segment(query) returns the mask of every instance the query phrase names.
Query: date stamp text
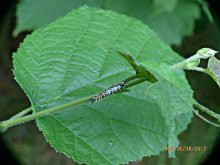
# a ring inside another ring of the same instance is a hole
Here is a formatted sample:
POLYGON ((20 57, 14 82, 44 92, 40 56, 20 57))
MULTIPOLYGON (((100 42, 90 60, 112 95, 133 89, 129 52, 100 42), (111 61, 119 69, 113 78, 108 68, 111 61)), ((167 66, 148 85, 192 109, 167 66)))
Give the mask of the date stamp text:
POLYGON ((189 146, 180 146, 178 147, 165 147, 165 151, 206 151, 207 147, 205 146, 193 146, 195 147, 189 146))

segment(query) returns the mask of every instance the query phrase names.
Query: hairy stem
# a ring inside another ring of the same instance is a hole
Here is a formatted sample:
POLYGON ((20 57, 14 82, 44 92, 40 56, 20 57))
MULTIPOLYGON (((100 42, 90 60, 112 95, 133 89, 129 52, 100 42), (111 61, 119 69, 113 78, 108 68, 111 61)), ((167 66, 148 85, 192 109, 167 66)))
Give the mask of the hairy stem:
MULTIPOLYGON (((42 111, 37 113, 22 117, 23 118, 17 118, 13 120, 9 119, 11 120, 4 121, 0 123, 0 132, 4 132, 6 127, 7 128, 21 123, 22 123, 36 119, 41 117, 46 116, 53 113, 69 108, 86 102, 90 101, 91 97, 92 96, 88 97, 66 104, 56 107, 42 111)), ((29 108, 28 109, 29 111, 29 108)))
POLYGON ((32 111, 32 107, 30 107, 26 109, 17 114, 9 119, 9 120, 13 120, 21 117, 32 111))
MULTIPOLYGON (((15 125, 29 121, 45 116, 46 116, 59 111, 70 108, 77 105, 90 101, 90 99, 94 97, 96 95, 92 95, 94 96, 87 97, 73 102, 56 107, 52 108, 39 112, 29 115, 25 116, 24 115, 31 111, 32 109, 32 107, 30 107, 19 113, 13 117, 6 121, 0 122, 0 132, 3 132, 7 130, 7 128, 8 128, 15 125), (24 117, 22 117, 23 115, 24 117)), ((132 76, 124 80, 124 82, 125 82, 133 81, 129 83, 126 86, 126 88, 128 88, 135 85, 143 82, 147 80, 147 78, 139 78, 143 76, 135 75, 136 76, 132 76), (137 80, 134 79, 139 79, 137 80), (136 80, 134 81, 131 80, 136 80)))
POLYGON ((207 71, 208 70, 200 67, 196 67, 191 70, 194 70, 198 71, 208 74, 210 73, 207 71))
POLYGON ((192 56, 179 63, 176 64, 171 67, 171 70, 174 70, 182 68, 185 66, 185 63, 198 59, 200 56, 197 54, 196 54, 192 56))
POLYGON ((194 110, 194 113, 200 118, 206 122, 217 127, 220 127, 220 125, 218 124, 216 124, 210 121, 201 115, 200 115, 198 111, 194 110))
MULTIPOLYGON (((19 118, 23 116, 32 111, 32 107, 30 107, 24 110, 12 117, 8 120, 6 121, 11 121, 19 118)), ((4 132, 9 128, 7 127, 1 128, 1 125, 0 127, 0 132, 4 132)), ((1 124, 1 121, 0 123, 1 124)))
POLYGON ((202 111, 205 112, 211 116, 219 120, 220 122, 220 115, 216 113, 201 105, 197 104, 193 104, 193 105, 202 111))

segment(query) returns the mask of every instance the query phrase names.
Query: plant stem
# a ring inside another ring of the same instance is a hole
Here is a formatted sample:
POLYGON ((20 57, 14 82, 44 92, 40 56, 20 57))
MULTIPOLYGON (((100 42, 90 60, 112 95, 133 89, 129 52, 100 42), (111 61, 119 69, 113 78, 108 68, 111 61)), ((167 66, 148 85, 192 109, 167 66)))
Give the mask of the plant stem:
MULTIPOLYGON (((22 123, 33 120, 37 118, 38 118, 54 113, 71 107, 84 103, 90 101, 91 97, 92 96, 88 97, 87 97, 70 103, 56 107, 39 112, 37 112, 37 113, 22 117, 23 118, 17 118, 14 120, 9 119, 9 120, 1 122, 0 123, 0 132, 6 131, 5 130, 5 128, 9 128, 8 127, 22 123)), ((30 110, 30 108, 26 109, 29 110, 30 110)), ((16 116, 18 116, 17 114, 16 116)))
MULTIPOLYGON (((91 98, 95 96, 94 94, 93 96, 87 97, 73 102, 56 107, 39 112, 29 115, 22 117, 22 116, 26 114, 32 110, 32 107, 30 107, 19 113, 13 117, 6 121, 0 122, 0 132, 2 132, 6 131, 9 127, 22 123, 36 119, 62 110, 67 109, 74 106, 90 101, 91 98), (23 118, 20 118, 21 117, 23 118)), ((144 76, 134 75, 136 76, 132 76, 124 80, 126 82, 128 82, 138 78, 139 79, 127 84, 126 87, 127 88, 128 88, 135 85, 143 82, 147 80, 147 78, 140 78, 144 76)))
MULTIPOLYGON (((32 107, 30 107, 21 112, 10 119, 6 121, 0 122, 0 132, 2 132, 6 131, 6 129, 14 125, 22 123, 39 118, 57 112, 74 106, 90 101, 90 99, 95 96, 91 96, 73 102, 56 107, 52 108, 39 112, 26 116, 22 117, 24 115, 31 111, 32 107), (20 118, 21 116, 22 118, 20 118)), ((127 85, 126 84, 126 88, 130 87, 134 85, 138 84, 147 80, 146 78, 140 78, 139 79, 140 76, 137 75, 133 76, 132 76, 124 80, 125 82, 131 81, 138 78, 138 79, 138 80, 132 82, 127 85)))
POLYGON ((185 66, 185 63, 198 59, 200 56, 199 54, 196 54, 192 56, 179 63, 176 64, 171 67, 171 70, 174 70, 182 68, 185 66))
POLYGON ((127 88, 128 88, 135 85, 143 82, 147 80, 147 78, 139 78, 139 79, 127 84, 126 87, 127 88))
POLYGON ((172 66, 171 69, 174 70, 182 68, 185 68, 186 65, 184 65, 192 61, 200 59, 206 59, 210 57, 215 55, 215 54, 219 52, 214 50, 213 50, 209 48, 201 48, 203 49, 199 49, 196 54, 190 57, 179 63, 172 66))
POLYGON ((200 67, 195 67, 191 70, 195 70, 198 71, 208 74, 210 73, 207 71, 208 70, 200 67))
MULTIPOLYGON (((123 80, 126 84, 127 83, 130 81, 132 81, 139 78, 143 78, 144 76, 141 76, 136 74, 136 75, 130 77, 123 80)), ((145 77, 146 77, 147 76, 145 76, 145 77)), ((146 78, 145 79, 146 81, 146 78)))
POLYGON ((194 106, 200 109, 200 110, 205 112, 211 116, 219 120, 220 122, 220 115, 216 113, 201 105, 197 104, 193 104, 193 106, 194 106))
MULTIPOLYGON (((11 121, 19 118, 25 115, 31 111, 32 111, 32 107, 30 107, 26 109, 12 117, 8 120, 6 121, 11 121)), ((9 128, 7 127, 1 128, 1 125, 0 127, 0 132, 4 132, 9 128)), ((1 124, 1 121, 0 123, 1 124)))
POLYGON ((13 120, 21 117, 32 111, 32 107, 30 107, 26 109, 17 114, 9 119, 9 120, 13 120))
POLYGON ((220 127, 220 125, 218 124, 216 124, 210 121, 201 115, 200 115, 198 111, 194 110, 194 113, 203 120, 208 123, 217 127, 220 127))

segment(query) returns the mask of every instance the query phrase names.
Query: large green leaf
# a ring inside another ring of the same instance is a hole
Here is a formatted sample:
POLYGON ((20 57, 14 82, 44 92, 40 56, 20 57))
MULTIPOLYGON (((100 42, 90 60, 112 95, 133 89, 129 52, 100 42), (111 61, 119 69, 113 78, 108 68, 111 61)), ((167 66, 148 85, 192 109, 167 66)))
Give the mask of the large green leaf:
MULTIPOLYGON (((85 6, 73 11, 64 17, 45 27, 37 30, 25 38, 24 42, 20 46, 17 53, 13 54, 14 62, 14 73, 16 79, 29 98, 33 107, 35 113, 50 108, 55 107, 93 95, 117 83, 126 78, 135 74, 132 68, 127 61, 114 52, 104 48, 99 42, 104 40, 110 43, 116 42, 121 45, 136 59, 141 62, 148 61, 165 63, 165 69, 169 65, 182 61, 182 57, 178 56, 171 48, 163 43, 156 34, 140 21, 117 13, 96 8, 90 8, 85 6)), ((80 163, 96 164, 113 164, 126 163, 132 160, 140 159, 144 156, 156 155, 165 150, 169 140, 175 139, 174 143, 169 144, 177 145, 176 137, 181 131, 185 130, 192 116, 192 111, 183 99, 187 99, 184 91, 189 91, 189 101, 191 98, 192 92, 185 78, 184 73, 181 69, 175 79, 175 81, 183 84, 183 90, 171 80, 161 80, 153 88, 151 83, 147 82, 140 84, 130 88, 130 92, 126 92, 106 98, 99 102, 92 103, 88 102, 36 120, 39 128, 44 134, 46 138, 56 150, 64 153, 80 163), (163 97, 169 95, 168 103, 161 99, 156 92, 160 92, 163 97), (167 116, 172 112, 172 118, 170 122, 167 116), (173 83, 169 89, 166 89, 170 81, 173 83), (165 85, 163 90, 159 91, 161 86, 165 85)), ((167 70, 161 74, 167 75, 172 74, 167 70)))
POLYGON ((170 0, 168 1, 154 0, 155 1, 149 0, 136 1, 132 0, 108 0, 104 1, 100 0, 84 0, 86 1, 78 0, 68 0, 64 1, 56 0, 21 0, 17 6, 17 25, 14 32, 14 36, 25 30, 32 30, 43 26, 50 23, 61 16, 65 15, 67 13, 73 8, 77 8, 82 5, 86 4, 90 6, 100 7, 116 11, 119 13, 134 17, 141 20, 156 32, 163 41, 168 44, 180 44, 184 36, 191 35, 193 34, 195 20, 200 18, 200 7, 197 1, 181 0, 170 0))

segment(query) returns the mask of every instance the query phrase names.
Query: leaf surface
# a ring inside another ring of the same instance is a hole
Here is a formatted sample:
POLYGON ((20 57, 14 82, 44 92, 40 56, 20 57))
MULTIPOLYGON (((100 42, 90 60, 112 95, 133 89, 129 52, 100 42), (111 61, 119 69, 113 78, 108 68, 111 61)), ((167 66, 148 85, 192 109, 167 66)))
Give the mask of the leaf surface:
MULTIPOLYGON (((186 82, 180 80, 180 83, 177 77, 179 75, 172 71, 170 66, 166 64, 160 62, 158 63, 147 61, 141 64, 149 69, 153 70, 156 76, 159 81, 149 87, 146 91, 146 95, 149 95, 156 99, 161 109, 162 116, 165 116, 169 131, 169 142, 168 146, 172 148, 178 146, 179 142, 177 138, 177 135, 187 128, 187 123, 190 123, 192 116, 192 105, 197 102, 193 98, 193 92, 189 91, 190 87, 186 82), (180 123, 182 119, 185 123, 180 123)), ((169 150, 169 157, 175 157, 175 152, 169 150)))
POLYGON ((212 57, 211 57, 208 62, 208 66, 207 69, 212 78, 213 78, 218 85, 219 87, 220 85, 220 60, 216 59, 218 58, 212 57))
MULTIPOLYGON (((103 40, 112 43, 116 42, 123 46, 136 60, 142 62, 149 61, 163 63, 167 66, 182 61, 182 57, 173 52, 170 47, 163 43, 156 34, 140 21, 117 13, 96 8, 91 8, 84 6, 76 10, 74 10, 51 24, 39 29, 28 35, 20 46, 17 53, 13 54, 14 64, 14 73, 16 79, 29 98, 33 107, 35 113, 46 109, 55 107, 93 95, 102 91, 130 76, 135 74, 130 64, 116 53, 106 49, 98 43, 103 40)), ((94 103, 88 102, 36 120, 38 128, 42 131, 49 142, 57 151, 62 152, 80 163, 95 164, 95 165, 128 163, 144 156, 157 155, 162 151, 164 151, 170 138, 176 137, 181 131, 185 130, 192 116, 192 112, 186 104, 181 99, 180 106, 175 98, 185 97, 185 93, 176 86, 164 80, 153 87, 151 83, 145 82, 130 88, 130 92, 123 93, 108 97, 99 102, 94 103), (171 95, 168 103, 163 106, 163 98, 159 98, 157 89, 162 85, 170 86, 170 90, 164 88, 161 95, 171 95), (176 128, 170 136, 170 124, 176 125, 176 128), (173 113, 171 122, 167 121, 169 113, 173 113), (171 108, 166 112, 167 106, 177 108, 171 108), (146 92, 149 87, 150 94, 146 92)), ((192 93, 185 77, 184 73, 181 69, 176 77, 183 84, 183 90, 192 93)), ((167 72, 163 72, 169 76, 167 72)))

